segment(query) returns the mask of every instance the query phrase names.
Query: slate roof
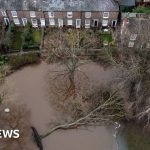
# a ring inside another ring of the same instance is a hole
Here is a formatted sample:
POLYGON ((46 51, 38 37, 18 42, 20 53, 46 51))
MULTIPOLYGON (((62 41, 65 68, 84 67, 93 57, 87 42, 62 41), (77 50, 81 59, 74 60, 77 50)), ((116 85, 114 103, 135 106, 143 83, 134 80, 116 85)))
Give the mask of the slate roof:
POLYGON ((113 0, 0 0, 0 9, 9 10, 34 10, 51 11, 119 11, 119 8, 117 3, 113 0))
POLYGON ((121 5, 128 6, 135 6, 135 0, 121 0, 121 5))

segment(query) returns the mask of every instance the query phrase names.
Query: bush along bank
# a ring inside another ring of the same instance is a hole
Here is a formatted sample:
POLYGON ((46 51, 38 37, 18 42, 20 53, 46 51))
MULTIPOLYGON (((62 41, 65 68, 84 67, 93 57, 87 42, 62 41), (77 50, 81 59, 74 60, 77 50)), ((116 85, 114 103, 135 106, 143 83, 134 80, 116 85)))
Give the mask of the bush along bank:
POLYGON ((27 65, 35 64, 40 63, 40 54, 38 53, 31 53, 29 54, 25 54, 21 55, 11 56, 8 58, 8 65, 10 66, 11 70, 16 70, 21 68, 27 65))

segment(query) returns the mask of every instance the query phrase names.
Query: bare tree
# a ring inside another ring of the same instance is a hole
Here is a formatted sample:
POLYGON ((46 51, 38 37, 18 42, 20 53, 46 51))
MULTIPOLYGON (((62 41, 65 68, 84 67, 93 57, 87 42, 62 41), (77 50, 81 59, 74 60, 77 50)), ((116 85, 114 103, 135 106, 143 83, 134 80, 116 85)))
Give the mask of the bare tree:
POLYGON ((79 95, 79 94, 81 90, 81 84, 82 86, 81 80, 88 80, 87 76, 78 68, 85 63, 85 61, 81 61, 80 57, 78 56, 79 52, 79 32, 75 30, 69 31, 65 33, 62 33, 61 29, 60 31, 55 34, 54 33, 55 41, 53 37, 53 43, 51 44, 52 40, 48 41, 49 45, 48 44, 49 47, 48 48, 50 52, 48 59, 50 60, 50 62, 54 60, 58 60, 63 67, 62 71, 61 69, 53 71, 50 73, 54 73, 54 77, 52 79, 54 84, 53 87, 52 91, 54 92, 55 90, 55 95, 58 95, 63 100, 65 100, 72 97, 74 98, 79 95))

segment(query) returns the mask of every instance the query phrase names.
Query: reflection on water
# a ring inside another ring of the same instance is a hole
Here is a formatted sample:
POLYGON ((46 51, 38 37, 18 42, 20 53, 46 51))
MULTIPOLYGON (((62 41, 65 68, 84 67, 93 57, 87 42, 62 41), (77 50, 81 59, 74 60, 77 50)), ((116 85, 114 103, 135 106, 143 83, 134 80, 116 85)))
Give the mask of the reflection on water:
MULTIPOLYGON (((116 150, 115 139, 114 140, 112 131, 108 130, 104 127, 102 126, 100 127, 90 127, 87 129, 78 129, 74 130, 60 131, 56 132, 47 138, 43 140, 44 145, 48 145, 49 143, 50 148, 54 150, 116 150)), ((46 150, 48 150, 47 148, 46 150)))
MULTIPOLYGON (((26 104, 31 111, 31 120, 32 124, 36 127, 39 133, 44 133, 49 127, 49 123, 54 120, 58 120, 66 117, 53 109, 49 102, 49 97, 47 93, 48 84, 47 80, 47 76, 49 69, 58 67, 58 64, 54 64, 48 65, 44 62, 39 65, 32 67, 33 66, 26 67, 20 70, 8 77, 8 82, 13 82, 14 88, 14 94, 18 96, 16 96, 17 102, 21 103, 26 104)), ((90 128, 87 130, 82 130, 78 129, 76 130, 62 131, 58 131, 54 133, 42 141, 44 145, 45 150, 51 150, 49 149, 56 150, 116 150, 116 145, 115 140, 113 136, 112 130, 109 130, 102 126, 100 127, 90 128)), ((81 67, 82 71, 86 72, 91 82, 100 83, 104 83, 110 80, 112 76, 112 70, 106 71, 95 63, 90 63, 81 67)))

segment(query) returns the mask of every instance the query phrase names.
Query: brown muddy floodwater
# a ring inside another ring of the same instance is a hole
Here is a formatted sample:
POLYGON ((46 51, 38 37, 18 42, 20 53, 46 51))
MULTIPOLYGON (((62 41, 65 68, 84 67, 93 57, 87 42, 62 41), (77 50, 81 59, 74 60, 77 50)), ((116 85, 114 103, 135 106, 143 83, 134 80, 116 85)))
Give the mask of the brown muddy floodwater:
MULTIPOLYGON (((65 116, 58 112, 50 105, 48 93, 48 87, 47 76, 49 72, 49 69, 58 67, 58 64, 49 65, 43 62, 39 65, 26 67, 14 73, 8 77, 7 82, 12 85, 13 93, 16 101, 20 103, 26 104, 27 108, 31 110, 31 120, 32 126, 36 127, 39 133, 43 133, 49 129, 49 123, 57 118, 57 120, 65 116)), ((116 150, 116 144, 115 140, 113 136, 113 131, 103 126, 97 127, 90 127, 87 129, 82 128, 82 129, 69 130, 65 131, 57 131, 52 134, 48 137, 43 140, 44 150, 116 150)), ((89 78, 92 82, 98 82, 103 83, 108 82, 111 78, 113 73, 110 69, 105 71, 103 68, 96 64, 91 62, 79 68, 86 73, 89 78)))

